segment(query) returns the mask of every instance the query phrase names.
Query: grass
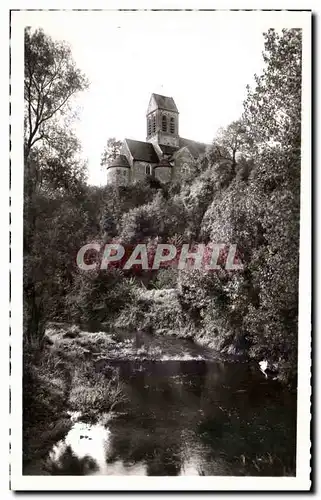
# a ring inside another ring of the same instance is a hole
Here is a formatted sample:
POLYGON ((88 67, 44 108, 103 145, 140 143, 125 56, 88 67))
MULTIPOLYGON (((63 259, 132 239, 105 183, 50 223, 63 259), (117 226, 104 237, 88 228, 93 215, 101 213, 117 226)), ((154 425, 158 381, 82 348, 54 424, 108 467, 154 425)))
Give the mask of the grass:
POLYGON ((152 347, 144 345, 137 349, 137 359, 144 360, 153 360, 160 359, 160 358, 162 354, 162 350, 160 347, 156 346, 152 347))
POLYGON ((44 344, 44 349, 25 352, 24 359, 23 388, 23 457, 24 469, 29 467, 31 463, 43 460, 55 442, 63 438, 71 427, 72 423, 68 410, 80 411, 87 421, 95 421, 100 415, 112 412, 116 406, 125 401, 122 383, 117 372, 113 372, 108 375, 95 372, 93 352, 111 344, 112 338, 103 332, 82 336, 81 332, 73 331, 71 337, 69 331, 65 329, 47 331, 50 341, 44 344))
POLYGON ((70 378, 68 368, 65 362, 61 358, 46 348, 41 351, 25 352, 24 359, 23 388, 23 458, 24 466, 28 464, 31 460, 38 460, 43 458, 48 452, 53 444, 63 436, 70 429, 71 423, 67 413, 66 402, 68 395, 70 384, 70 378))
POLYGON ((116 320, 115 325, 121 328, 129 327, 138 330, 146 330, 157 333, 166 334, 174 334, 183 338, 186 325, 186 319, 182 311, 177 295, 177 291, 174 289, 147 290, 137 289, 132 303, 121 312, 116 320))
POLYGON ((82 417, 93 421, 99 418, 99 415, 103 413, 109 413, 113 411, 115 407, 123 403, 127 400, 124 394, 122 382, 120 381, 119 374, 116 370, 108 381, 106 376, 102 374, 94 372, 91 363, 85 363, 75 369, 73 376, 72 385, 69 395, 68 404, 69 408, 73 411, 81 411, 82 417))
POLYGON ((56 358, 59 357, 63 359, 71 366, 76 359, 78 363, 91 359, 93 354, 104 353, 112 349, 116 348, 118 344, 112 333, 103 331, 93 332, 80 331, 79 327, 73 327, 69 325, 63 325, 53 324, 47 329, 45 334, 47 341, 47 350, 53 352, 56 358))

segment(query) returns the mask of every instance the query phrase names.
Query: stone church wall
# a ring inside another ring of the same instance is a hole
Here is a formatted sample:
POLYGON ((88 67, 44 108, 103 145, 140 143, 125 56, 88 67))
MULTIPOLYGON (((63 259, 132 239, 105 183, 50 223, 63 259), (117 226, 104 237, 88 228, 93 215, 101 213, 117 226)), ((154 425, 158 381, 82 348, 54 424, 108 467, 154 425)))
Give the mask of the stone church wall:
POLYGON ((107 184, 111 184, 119 186, 127 186, 130 182, 130 169, 128 168, 116 167, 112 167, 107 170, 107 184))
POLYGON ((184 175, 184 172, 188 170, 194 166, 195 160, 189 151, 186 147, 184 147, 176 153, 174 155, 174 163, 173 176, 173 180, 177 180, 181 179, 184 175))
POLYGON ((146 177, 146 166, 150 165, 151 167, 151 174, 153 171, 154 166, 149 164, 149 163, 141 161, 134 161, 132 171, 132 180, 135 181, 141 181, 145 179, 146 177))
POLYGON ((120 153, 121 154, 125 155, 128 161, 131 168, 133 168, 133 159, 129 149, 127 145, 126 141, 124 141, 121 148, 120 153))
POLYGON ((178 147, 179 139, 175 135, 171 136, 168 134, 160 132, 157 132, 157 133, 149 138, 148 141, 149 142, 153 144, 158 146, 158 144, 166 145, 174 147, 178 147))
POLYGON ((155 173, 155 178, 164 183, 167 183, 171 181, 172 173, 172 168, 170 167, 163 166, 161 167, 156 167, 154 171, 155 173))

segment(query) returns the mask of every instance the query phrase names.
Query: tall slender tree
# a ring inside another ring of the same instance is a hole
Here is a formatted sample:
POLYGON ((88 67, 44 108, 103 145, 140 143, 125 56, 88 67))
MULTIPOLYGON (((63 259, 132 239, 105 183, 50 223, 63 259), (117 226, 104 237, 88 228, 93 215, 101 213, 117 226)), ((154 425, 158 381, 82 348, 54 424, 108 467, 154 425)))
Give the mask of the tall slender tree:
POLYGON ((70 47, 65 43, 55 41, 41 30, 32 31, 29 27, 25 31, 25 73, 24 88, 25 110, 24 122, 25 126, 24 143, 24 177, 25 181, 24 200, 24 298, 25 313, 24 330, 26 340, 41 338, 44 328, 44 293, 40 293, 39 280, 39 272, 34 271, 41 269, 39 254, 40 249, 36 247, 39 240, 36 233, 38 220, 43 208, 40 195, 51 190, 58 192, 67 191, 84 178, 84 170, 78 157, 79 143, 67 127, 72 119, 72 97, 78 92, 86 89, 88 84, 86 78, 76 66, 73 60, 70 47))

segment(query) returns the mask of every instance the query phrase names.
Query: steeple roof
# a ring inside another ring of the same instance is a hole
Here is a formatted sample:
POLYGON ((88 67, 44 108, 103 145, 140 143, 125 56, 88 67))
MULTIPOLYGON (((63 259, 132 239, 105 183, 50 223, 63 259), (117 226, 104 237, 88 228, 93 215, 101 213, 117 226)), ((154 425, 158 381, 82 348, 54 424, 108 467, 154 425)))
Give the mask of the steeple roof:
POLYGON ((155 100, 158 108, 169 111, 173 111, 178 113, 178 110, 173 98, 153 93, 152 96, 155 100))

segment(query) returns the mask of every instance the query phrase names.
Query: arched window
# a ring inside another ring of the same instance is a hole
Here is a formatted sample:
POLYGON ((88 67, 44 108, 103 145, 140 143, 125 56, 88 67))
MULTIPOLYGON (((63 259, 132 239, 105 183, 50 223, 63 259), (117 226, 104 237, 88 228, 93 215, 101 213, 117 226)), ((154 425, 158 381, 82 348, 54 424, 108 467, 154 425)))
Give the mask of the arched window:
POLYGON ((170 133, 174 134, 175 132, 175 122, 173 117, 171 117, 170 122, 170 133))
POLYGON ((165 132, 167 131, 167 118, 164 114, 162 117, 162 131, 165 132))
POLYGON ((155 133, 156 131, 156 117, 154 114, 152 120, 152 132, 155 133))
POLYGON ((151 173, 151 167, 150 165, 146 165, 145 167, 145 171, 146 175, 149 175, 150 177, 151 173))
POLYGON ((152 124, 151 119, 152 118, 148 117, 147 130, 147 135, 150 136, 152 132, 152 124))

